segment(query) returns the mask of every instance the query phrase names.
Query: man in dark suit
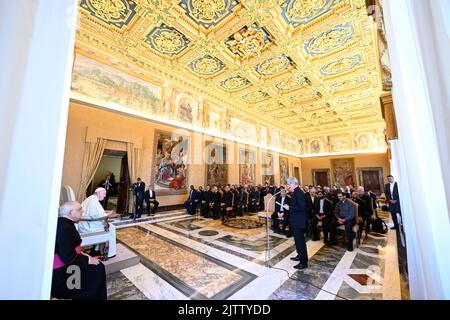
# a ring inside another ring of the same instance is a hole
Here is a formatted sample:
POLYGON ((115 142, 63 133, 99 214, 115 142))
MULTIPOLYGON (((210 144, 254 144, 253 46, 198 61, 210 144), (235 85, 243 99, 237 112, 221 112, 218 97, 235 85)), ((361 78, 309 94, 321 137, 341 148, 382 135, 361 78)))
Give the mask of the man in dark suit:
POLYGON ((199 201, 198 198, 198 193, 193 184, 192 186, 191 184, 189 194, 187 201, 185 202, 185 206, 187 210, 187 213, 191 215, 195 215, 196 211, 197 203, 199 201))
POLYGON ((357 189, 357 196, 361 201, 360 205, 358 208, 359 216, 363 219, 363 223, 361 224, 360 222, 360 233, 362 233, 362 230, 365 223, 366 234, 370 233, 370 226, 372 217, 374 212, 373 205, 373 201, 371 197, 368 193, 365 192, 364 187, 360 186, 357 189))
POLYGON ((234 195, 232 191, 230 190, 230 186, 231 185, 227 184, 224 189, 224 193, 222 199, 222 204, 221 202, 222 208, 222 221, 224 221, 233 215, 233 203, 234 195))
POLYGON ((311 221, 311 226, 312 240, 316 241, 320 240, 320 236, 318 230, 318 223, 321 221, 324 235, 324 242, 328 242, 328 224, 331 220, 332 210, 332 202, 326 198, 324 196, 322 191, 320 191, 315 198, 313 209, 313 217, 311 221))
POLYGON ((201 216, 205 218, 208 218, 209 216, 209 212, 211 197, 212 193, 211 190, 210 185, 207 185, 205 190, 201 193, 199 202, 200 204, 201 216))
POLYGON ((135 209, 135 217, 140 218, 142 213, 144 198, 145 188, 145 184, 138 176, 136 184, 135 185, 134 190, 136 198, 135 209))
POLYGON ((150 215, 154 215, 159 205, 159 203, 156 199, 156 194, 154 190, 154 186, 152 185, 150 185, 148 190, 144 193, 144 199, 146 203, 147 210, 147 214, 150 215), (153 204, 153 207, 151 211, 150 210, 151 204, 153 204))
POLYGON ((339 225, 345 225, 345 230, 347 241, 347 250, 351 252, 353 249, 353 242, 354 236, 353 227, 356 222, 356 204, 351 199, 347 198, 345 192, 338 192, 338 197, 339 201, 336 206, 335 211, 335 219, 330 225, 330 235, 331 239, 328 245, 332 245, 336 244, 336 230, 339 225))
POLYGON ((212 215, 212 217, 214 220, 219 219, 219 213, 221 205, 222 200, 222 196, 220 192, 218 190, 217 186, 213 186, 210 198, 210 200, 209 204, 212 215))
POLYGON ((398 186, 397 182, 395 182, 394 178, 391 174, 387 176, 389 183, 385 185, 385 190, 386 200, 388 201, 389 211, 391 212, 392 218, 394 225, 395 226, 390 229, 394 229, 398 230, 398 226, 397 213, 401 215, 400 201, 399 196, 398 186))
POLYGON ((243 216, 244 212, 248 212, 249 194, 247 190, 247 186, 241 186, 240 189, 238 196, 238 214, 239 216, 243 216))
POLYGON ((275 212, 271 215, 272 221, 272 228, 275 233, 281 234, 285 234, 286 232, 286 228, 289 224, 289 210, 284 208, 284 204, 290 205, 290 199, 287 195, 287 193, 284 187, 280 187, 281 191, 279 195, 276 197, 275 208, 275 212), (279 222, 279 217, 283 219, 283 227, 284 228, 280 229, 279 222))
POLYGON ((103 201, 101 202, 104 209, 107 210, 108 199, 113 192, 114 183, 110 176, 111 175, 107 175, 105 179, 101 181, 99 185, 97 186, 104 188, 106 191, 106 195, 103 201))
POLYGON ((307 269, 308 259, 307 249, 305 239, 305 234, 307 230, 307 206, 305 194, 299 187, 297 178, 287 178, 287 184, 292 192, 290 205, 285 204, 284 208, 290 211, 290 225, 291 225, 297 252, 297 256, 290 259, 299 262, 294 268, 298 269, 307 269))

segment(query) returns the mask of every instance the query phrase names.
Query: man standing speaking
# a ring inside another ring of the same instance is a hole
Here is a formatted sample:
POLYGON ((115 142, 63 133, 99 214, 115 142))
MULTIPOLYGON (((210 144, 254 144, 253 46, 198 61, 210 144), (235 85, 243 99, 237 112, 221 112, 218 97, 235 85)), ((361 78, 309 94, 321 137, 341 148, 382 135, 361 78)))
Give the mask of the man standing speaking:
POLYGON ((303 269, 307 268, 308 261, 308 257, 305 239, 305 234, 307 231, 307 206, 305 194, 299 187, 297 178, 287 178, 287 184, 292 192, 290 205, 284 204, 284 208, 290 211, 290 223, 291 225, 297 252, 297 256, 290 259, 294 261, 299 261, 299 264, 293 267, 297 269, 303 269))

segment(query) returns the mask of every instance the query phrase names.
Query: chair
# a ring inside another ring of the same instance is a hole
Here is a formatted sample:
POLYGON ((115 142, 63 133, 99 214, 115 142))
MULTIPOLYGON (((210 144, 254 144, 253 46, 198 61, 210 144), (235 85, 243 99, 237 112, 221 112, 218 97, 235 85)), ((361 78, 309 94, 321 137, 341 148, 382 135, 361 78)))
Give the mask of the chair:
MULTIPOLYGON (((355 243, 355 247, 359 247, 360 243, 359 221, 359 217, 358 210, 359 205, 356 203, 352 201, 351 202, 355 211, 355 225, 354 225, 352 230, 355 234, 355 238, 354 239, 355 243)), ((346 241, 345 226, 346 225, 339 225, 337 229, 343 231, 345 241, 346 241)))
MULTIPOLYGON (((82 240, 81 246, 83 247, 95 245, 99 244, 103 244, 101 252, 103 256, 105 261, 108 259, 109 241, 109 219, 113 218, 119 215, 108 215, 103 217, 95 219, 86 219, 82 218, 80 221, 104 221, 104 231, 95 232, 89 233, 79 233, 82 240)), ((61 186, 60 200, 60 204, 64 203, 68 201, 76 201, 75 195, 73 189, 69 186, 61 186)), ((78 226, 79 225, 75 224, 76 228, 78 232, 78 226)))
POLYGON ((257 214, 260 224, 262 218, 271 220, 271 217, 272 213, 275 212, 275 201, 273 198, 271 202, 270 199, 272 198, 272 194, 268 193, 264 198, 264 201, 265 211, 261 211, 257 214), (269 202, 270 200, 270 204, 269 202))

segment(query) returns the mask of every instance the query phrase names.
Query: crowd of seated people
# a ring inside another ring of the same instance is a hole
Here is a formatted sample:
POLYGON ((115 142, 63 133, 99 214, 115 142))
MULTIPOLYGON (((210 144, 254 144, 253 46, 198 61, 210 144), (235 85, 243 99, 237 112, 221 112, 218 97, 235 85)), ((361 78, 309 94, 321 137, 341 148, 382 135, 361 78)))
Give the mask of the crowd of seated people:
MULTIPOLYGON (((355 190, 351 185, 344 188, 314 186, 300 186, 305 193, 308 210, 308 232, 312 241, 320 241, 319 227, 322 229, 325 244, 332 246, 336 244, 336 230, 340 225, 344 225, 347 242, 347 249, 351 251, 354 237, 353 226, 358 222, 360 230, 366 229, 366 233, 370 232, 371 221, 376 204, 376 195, 370 191, 366 192, 363 187, 359 187, 355 190), (355 204, 358 204, 358 214, 356 217, 355 204)), ((246 213, 253 213, 265 210, 264 198, 267 194, 276 195, 275 202, 275 210, 271 216, 273 232, 291 237, 292 233, 289 224, 289 211, 283 206, 290 203, 290 192, 280 185, 234 185, 228 184, 224 186, 216 185, 195 188, 192 184, 185 205, 188 214, 193 215, 199 212, 202 217, 222 220, 242 216, 246 213)))
POLYGON ((264 210, 264 196, 268 194, 274 194, 280 190, 281 187, 267 184, 254 186, 252 185, 234 185, 228 184, 223 186, 219 185, 208 185, 204 187, 200 186, 196 189, 192 184, 190 187, 188 198, 184 204, 188 214, 194 215, 199 209, 201 216, 206 218, 219 219, 223 220, 238 216, 242 216, 248 212, 253 213, 264 210))

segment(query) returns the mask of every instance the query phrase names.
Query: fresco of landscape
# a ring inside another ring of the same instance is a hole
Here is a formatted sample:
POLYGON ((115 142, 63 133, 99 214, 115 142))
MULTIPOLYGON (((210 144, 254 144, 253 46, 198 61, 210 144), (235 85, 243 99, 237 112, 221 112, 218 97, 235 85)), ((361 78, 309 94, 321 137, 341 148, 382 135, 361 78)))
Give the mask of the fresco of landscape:
POLYGON ((92 99, 104 106, 114 104, 133 109, 148 114, 159 115, 162 96, 162 88, 99 62, 82 55, 77 54, 73 72, 72 83, 72 93, 92 99))

